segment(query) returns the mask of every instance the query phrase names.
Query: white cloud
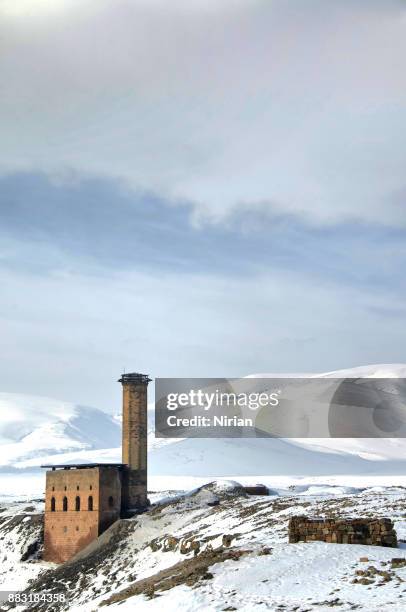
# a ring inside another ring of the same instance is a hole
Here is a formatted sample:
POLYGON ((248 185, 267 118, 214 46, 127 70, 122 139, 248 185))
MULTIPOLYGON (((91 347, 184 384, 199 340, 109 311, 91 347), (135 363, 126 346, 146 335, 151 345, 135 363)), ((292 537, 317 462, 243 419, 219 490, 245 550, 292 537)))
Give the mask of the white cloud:
POLYGON ((403 203, 406 123, 405 111, 406 75, 403 64, 406 48, 406 13, 403 3, 394 1, 342 2, 314 0, 304 3, 299 0, 194 2, 154 0, 89 0, 66 2, 12 2, 27 11, 10 13, 11 1, 2 0, 0 10, 6 16, 1 27, 4 49, 0 58, 0 69, 6 88, 0 99, 0 127, 2 135, 0 167, 4 172, 24 168, 58 172, 64 168, 125 178, 131 185, 196 202, 199 213, 222 218, 235 204, 268 202, 274 209, 302 215, 314 222, 335 222, 350 218, 404 225, 406 217, 403 203))

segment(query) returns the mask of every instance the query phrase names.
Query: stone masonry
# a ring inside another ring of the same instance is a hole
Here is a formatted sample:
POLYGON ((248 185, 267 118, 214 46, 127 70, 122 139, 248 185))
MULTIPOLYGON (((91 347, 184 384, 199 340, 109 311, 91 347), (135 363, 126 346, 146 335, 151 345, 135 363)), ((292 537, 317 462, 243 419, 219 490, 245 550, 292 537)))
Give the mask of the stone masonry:
POLYGON ((144 509, 148 505, 147 494, 147 386, 150 379, 146 375, 138 374, 123 374, 119 381, 123 387, 122 458, 122 463, 126 465, 127 469, 124 474, 123 491, 123 505, 130 516, 133 511, 144 509))
POLYGON ((45 560, 60 563, 69 559, 98 536, 121 516, 121 471, 114 466, 101 466, 79 468, 75 466, 56 469, 47 472, 46 479, 46 495, 44 541, 45 546, 44 555, 45 560))
POLYGON ((390 518, 325 519, 314 519, 304 516, 295 516, 290 519, 288 528, 289 536, 289 543, 320 541, 331 543, 374 545, 389 547, 397 547, 397 536, 390 518))

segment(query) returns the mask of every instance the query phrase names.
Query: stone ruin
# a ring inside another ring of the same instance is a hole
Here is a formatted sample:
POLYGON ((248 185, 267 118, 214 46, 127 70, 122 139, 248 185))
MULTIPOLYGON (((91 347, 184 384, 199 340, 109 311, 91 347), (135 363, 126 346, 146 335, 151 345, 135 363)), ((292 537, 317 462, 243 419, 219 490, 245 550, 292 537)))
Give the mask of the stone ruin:
POLYGON ((288 531, 289 533, 289 543, 320 541, 329 543, 373 545, 389 547, 397 547, 397 536, 392 522, 390 518, 322 519, 312 519, 306 516, 294 516, 289 521, 288 531))

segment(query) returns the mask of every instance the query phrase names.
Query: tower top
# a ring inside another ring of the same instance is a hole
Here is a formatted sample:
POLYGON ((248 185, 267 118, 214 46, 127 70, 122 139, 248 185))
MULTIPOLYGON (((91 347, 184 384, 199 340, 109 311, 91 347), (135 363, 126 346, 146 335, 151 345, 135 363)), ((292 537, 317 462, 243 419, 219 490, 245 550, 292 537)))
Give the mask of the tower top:
POLYGON ((148 383, 152 380, 148 375, 139 373, 124 373, 118 381, 122 383, 123 384, 143 384, 148 385, 148 383))

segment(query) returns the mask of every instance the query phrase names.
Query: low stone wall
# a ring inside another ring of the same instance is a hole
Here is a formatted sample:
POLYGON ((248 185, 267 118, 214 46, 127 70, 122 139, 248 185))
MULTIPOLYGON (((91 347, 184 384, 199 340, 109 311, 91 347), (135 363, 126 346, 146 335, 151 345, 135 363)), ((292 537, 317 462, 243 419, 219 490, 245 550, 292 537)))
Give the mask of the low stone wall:
POLYGON ((391 519, 387 518, 383 518, 331 519, 311 519, 305 516, 293 516, 289 522, 289 543, 320 541, 331 543, 357 544, 372 545, 391 547, 397 547, 397 537, 391 519))

